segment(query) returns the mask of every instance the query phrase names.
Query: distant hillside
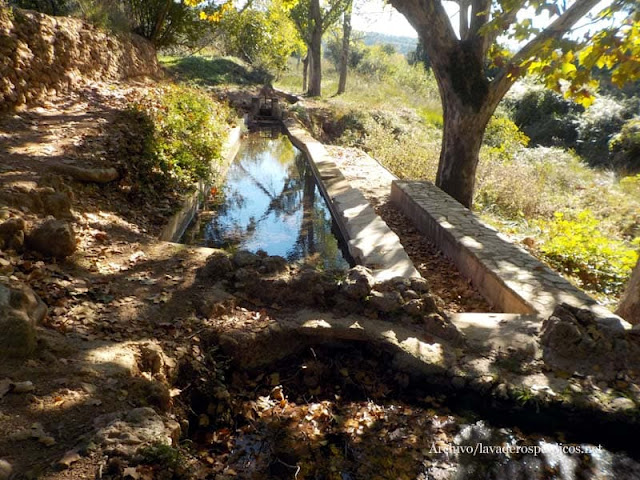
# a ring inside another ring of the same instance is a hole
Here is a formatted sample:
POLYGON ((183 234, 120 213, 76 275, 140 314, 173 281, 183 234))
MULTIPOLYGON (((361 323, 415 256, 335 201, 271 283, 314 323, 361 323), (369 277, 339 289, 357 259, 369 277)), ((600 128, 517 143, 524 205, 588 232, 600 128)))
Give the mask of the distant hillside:
POLYGON ((363 41, 366 45, 389 44, 394 46, 398 52, 406 55, 410 52, 415 51, 417 45, 418 39, 410 37, 388 35, 375 32, 363 32, 363 41))

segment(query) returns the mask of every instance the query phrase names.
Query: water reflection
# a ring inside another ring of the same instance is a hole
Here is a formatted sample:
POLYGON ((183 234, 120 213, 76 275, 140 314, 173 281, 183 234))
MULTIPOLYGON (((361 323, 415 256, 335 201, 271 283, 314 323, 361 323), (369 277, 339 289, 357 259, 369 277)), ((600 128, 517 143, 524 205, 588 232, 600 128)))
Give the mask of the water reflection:
POLYGON ((235 247, 252 251, 263 250, 271 255, 280 255, 292 261, 310 257, 328 268, 344 268, 348 265, 332 232, 333 221, 327 206, 316 185, 312 171, 301 152, 294 147, 286 136, 279 134, 267 137, 253 132, 244 140, 240 150, 228 172, 224 191, 225 199, 212 218, 204 227, 201 237, 203 245, 220 248, 235 247))

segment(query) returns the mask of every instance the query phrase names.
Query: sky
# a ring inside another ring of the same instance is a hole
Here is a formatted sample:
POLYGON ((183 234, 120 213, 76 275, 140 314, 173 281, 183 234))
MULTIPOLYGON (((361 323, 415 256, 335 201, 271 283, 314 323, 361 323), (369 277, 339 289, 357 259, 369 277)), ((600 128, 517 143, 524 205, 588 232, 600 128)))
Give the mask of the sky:
MULTIPOLYGON (((358 31, 369 32, 377 32, 391 35, 411 37, 417 38, 417 34, 413 28, 406 20, 403 15, 397 12, 394 8, 380 0, 362 0, 356 3, 352 20, 353 28, 358 31)), ((458 7, 455 3, 446 1, 444 4, 445 8, 453 19, 453 26, 457 31, 457 17, 458 7)), ((550 21, 546 15, 535 17, 533 11, 524 11, 523 15, 534 19, 534 23, 543 28, 550 21)), ((598 10, 604 8, 611 0, 603 0, 594 10, 598 10)), ((582 23, 578 21, 578 26, 582 23)))

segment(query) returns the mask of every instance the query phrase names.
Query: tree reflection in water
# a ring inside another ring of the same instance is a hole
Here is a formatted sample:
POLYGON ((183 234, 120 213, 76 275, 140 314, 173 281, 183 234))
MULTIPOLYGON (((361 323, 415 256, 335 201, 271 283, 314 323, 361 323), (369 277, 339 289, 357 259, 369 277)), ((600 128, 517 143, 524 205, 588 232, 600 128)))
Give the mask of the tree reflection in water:
POLYGON ((340 268, 349 267, 332 232, 333 222, 329 210, 317 187, 312 171, 303 154, 293 146, 287 137, 281 134, 268 138, 252 132, 244 141, 227 175, 224 200, 209 223, 203 228, 204 245, 212 247, 231 247, 253 251, 262 250, 271 255, 280 255, 291 261, 306 258, 321 264, 326 268, 340 268))

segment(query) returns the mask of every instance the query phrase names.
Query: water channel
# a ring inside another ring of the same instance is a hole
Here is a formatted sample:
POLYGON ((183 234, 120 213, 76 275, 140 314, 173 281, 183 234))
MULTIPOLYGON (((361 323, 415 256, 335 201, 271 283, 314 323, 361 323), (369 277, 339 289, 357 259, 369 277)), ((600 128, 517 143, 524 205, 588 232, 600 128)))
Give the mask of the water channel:
POLYGON ((349 262, 340 245, 338 229, 333 221, 328 207, 318 188, 312 171, 303 153, 293 146, 289 139, 279 131, 265 130, 251 133, 243 140, 239 151, 229 169, 219 204, 209 211, 202 212, 198 220, 187 233, 187 243, 217 248, 245 249, 254 252, 261 250, 268 254, 281 256, 290 261, 304 260, 321 264, 326 268, 349 268, 349 262))

